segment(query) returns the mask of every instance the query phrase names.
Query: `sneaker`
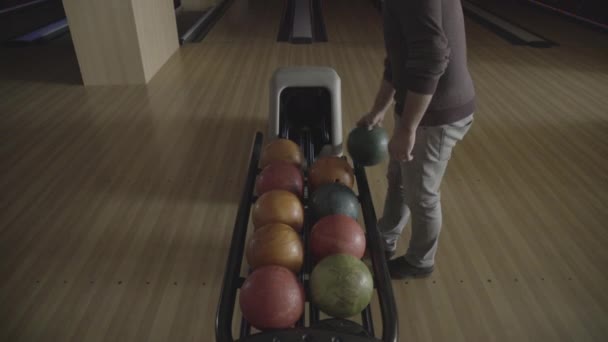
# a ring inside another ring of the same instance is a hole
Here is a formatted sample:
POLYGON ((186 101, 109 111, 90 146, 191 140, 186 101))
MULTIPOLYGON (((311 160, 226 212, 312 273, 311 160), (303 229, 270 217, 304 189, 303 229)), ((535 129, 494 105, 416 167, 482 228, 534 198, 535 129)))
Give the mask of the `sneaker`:
POLYGON ((434 270, 434 266, 426 267, 416 267, 412 265, 407 262, 404 256, 402 256, 388 261, 388 268, 392 279, 420 278, 426 277, 430 275, 434 270))

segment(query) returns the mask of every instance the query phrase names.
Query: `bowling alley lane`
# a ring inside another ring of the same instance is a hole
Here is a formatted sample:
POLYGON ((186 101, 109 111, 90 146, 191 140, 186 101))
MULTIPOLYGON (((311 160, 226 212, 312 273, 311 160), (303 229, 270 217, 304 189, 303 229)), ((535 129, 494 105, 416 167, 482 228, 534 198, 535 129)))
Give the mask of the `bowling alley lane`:
MULTIPOLYGON (((275 42, 285 3, 277 0, 235 0, 202 42, 181 45, 146 85, 83 86, 76 54, 71 45, 39 45, 16 48, 0 47, 0 341, 214 341, 215 317, 235 220, 255 131, 267 131, 271 76, 278 67, 319 65, 332 67, 341 77, 344 136, 371 104, 380 81, 384 51, 380 16, 370 0, 327 0, 322 3, 328 41, 302 45, 275 42)), ((608 182, 608 64, 605 35, 542 11, 521 12, 521 7, 489 6, 507 18, 519 13, 522 17, 510 19, 560 44, 546 49, 513 45, 475 20, 466 17, 469 64, 479 98, 474 125, 469 135, 455 150, 442 187, 444 222, 435 271, 430 278, 393 282, 401 341, 605 341, 608 334, 608 248, 607 224, 608 182)), ((376 213, 381 215, 386 188, 385 163, 366 169, 376 213)), ((376 296, 371 307, 377 332, 382 330, 376 296)), ((399 254, 407 249, 408 228, 398 246, 399 254)), ((394 125, 390 115, 383 125, 390 131, 394 125)))

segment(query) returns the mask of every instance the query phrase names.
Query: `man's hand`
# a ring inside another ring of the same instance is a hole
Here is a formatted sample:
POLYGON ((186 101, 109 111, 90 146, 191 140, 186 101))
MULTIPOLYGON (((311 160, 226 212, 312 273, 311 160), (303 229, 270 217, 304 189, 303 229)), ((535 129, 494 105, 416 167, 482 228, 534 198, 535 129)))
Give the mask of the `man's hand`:
POLYGON ((416 139, 416 131, 423 116, 426 111, 433 96, 426 94, 421 94, 410 91, 408 91, 405 102, 403 111, 396 125, 396 129, 388 147, 390 156, 395 160, 400 161, 409 161, 413 160, 413 151, 416 139))
POLYGON ((395 92, 394 88, 387 80, 383 79, 377 94, 374 104, 369 112, 360 118, 357 123, 357 126, 361 127, 365 127, 369 130, 373 129, 376 126, 382 126, 382 122, 384 118, 386 112, 392 103, 395 92))
POLYGON ((388 148, 391 158, 397 161, 403 162, 404 161, 413 161, 413 150, 415 145, 416 137, 416 130, 409 130, 400 126, 397 127, 393 136, 389 142, 388 148))
POLYGON ((373 113, 371 112, 366 114, 359 119, 357 123, 357 126, 361 127, 365 127, 369 130, 373 129, 376 126, 382 126, 382 123, 384 119, 384 113, 373 113))

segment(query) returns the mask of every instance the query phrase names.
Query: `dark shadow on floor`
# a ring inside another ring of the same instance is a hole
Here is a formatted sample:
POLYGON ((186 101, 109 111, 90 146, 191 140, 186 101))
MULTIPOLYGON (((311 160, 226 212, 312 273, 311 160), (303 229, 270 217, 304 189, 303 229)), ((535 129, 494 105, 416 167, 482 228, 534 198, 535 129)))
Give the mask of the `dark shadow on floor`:
POLYGON ((58 84, 77 85, 83 85, 80 73, 77 57, 71 40, 68 34, 48 42, 29 46, 11 47, 0 47, 0 80, 35 82, 58 84))

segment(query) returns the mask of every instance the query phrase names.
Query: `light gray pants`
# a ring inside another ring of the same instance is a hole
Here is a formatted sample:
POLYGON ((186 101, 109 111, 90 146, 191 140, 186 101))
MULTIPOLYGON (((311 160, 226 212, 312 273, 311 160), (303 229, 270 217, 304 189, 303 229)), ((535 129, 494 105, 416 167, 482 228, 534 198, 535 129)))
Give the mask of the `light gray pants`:
MULTIPOLYGON (((419 127, 416 133, 416 141, 413 153, 414 159, 409 162, 401 162, 390 160, 387 173, 388 185, 383 215, 378 223, 378 227, 385 241, 384 249, 388 251, 395 250, 397 242, 411 216, 412 220, 412 232, 405 258, 411 265, 419 267, 428 267, 433 265, 442 224, 442 214, 440 200, 440 185, 453 149, 457 143, 462 140, 469 130, 473 122, 473 115, 448 125, 429 127, 419 127)), ((395 126, 399 125, 399 117, 395 115, 395 126)))

